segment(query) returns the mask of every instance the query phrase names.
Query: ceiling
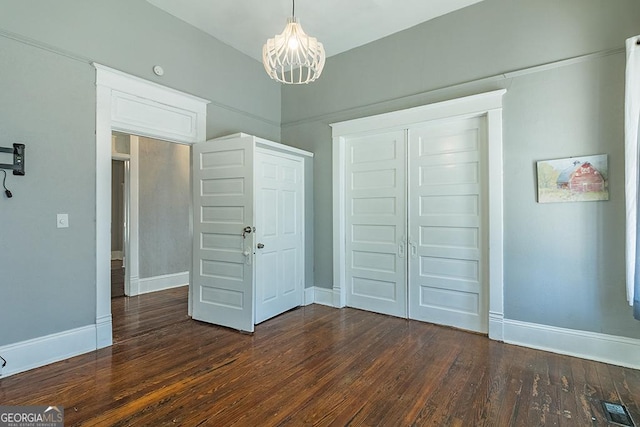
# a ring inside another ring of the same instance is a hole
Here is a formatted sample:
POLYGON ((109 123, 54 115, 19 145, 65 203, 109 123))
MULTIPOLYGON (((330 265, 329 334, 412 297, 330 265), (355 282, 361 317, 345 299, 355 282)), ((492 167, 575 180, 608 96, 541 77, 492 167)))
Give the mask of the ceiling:
MULTIPOLYGON (((416 25, 439 16, 481 1, 482 0, 323 0, 319 1, 299 0, 296 4, 295 14, 306 33, 316 38, 323 43, 327 56, 335 55, 416 25)), ((257 60, 261 60, 263 45, 267 39, 281 33, 292 10, 292 0, 146 0, 151 4, 208 33, 214 37, 257 60)))

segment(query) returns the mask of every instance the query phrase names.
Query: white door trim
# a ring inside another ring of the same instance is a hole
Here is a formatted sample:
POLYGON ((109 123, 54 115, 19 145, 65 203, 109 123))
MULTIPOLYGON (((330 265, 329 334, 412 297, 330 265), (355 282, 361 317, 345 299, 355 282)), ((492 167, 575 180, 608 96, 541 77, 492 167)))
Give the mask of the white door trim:
POLYGON ((134 296, 140 294, 139 275, 139 137, 135 135, 130 135, 129 140, 130 156, 128 172, 128 192, 129 204, 127 238, 125 265, 125 294, 128 296, 134 296))
POLYGON ((504 308, 503 303, 503 217, 502 114, 502 97, 507 91, 503 89, 490 92, 363 118, 331 124, 333 140, 333 226, 334 307, 344 307, 346 303, 346 256, 345 227, 346 197, 345 154, 346 137, 352 135, 406 128, 412 125, 456 117, 474 117, 485 116, 487 121, 488 145, 489 261, 489 337, 496 340, 503 340, 503 329, 504 308))
POLYGON ((126 226, 123 247, 125 256, 124 261, 124 273, 125 275, 124 292, 126 296, 135 296, 140 294, 139 275, 139 160, 139 137, 136 135, 129 135, 129 154, 118 153, 113 150, 111 159, 116 160, 124 161, 126 166, 125 173, 125 190, 124 194, 126 210, 125 215, 126 226))
POLYGON ((111 135, 113 130, 185 144, 191 144, 206 141, 206 107, 209 101, 139 78, 93 62, 96 72, 96 349, 112 345, 112 329, 110 295, 110 229, 111 207, 111 135))

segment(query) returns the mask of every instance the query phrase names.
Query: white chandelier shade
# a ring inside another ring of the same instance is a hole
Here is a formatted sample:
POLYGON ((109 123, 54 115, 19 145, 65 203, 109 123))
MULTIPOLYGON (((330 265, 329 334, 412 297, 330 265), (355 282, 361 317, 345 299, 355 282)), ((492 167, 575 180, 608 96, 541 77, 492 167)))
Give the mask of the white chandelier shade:
POLYGON ((268 40, 263 47, 263 64, 268 75, 273 79, 285 84, 306 84, 314 81, 321 75, 325 62, 325 51, 323 45, 316 38, 308 36, 303 30, 295 17, 287 19, 287 24, 283 32, 268 40))

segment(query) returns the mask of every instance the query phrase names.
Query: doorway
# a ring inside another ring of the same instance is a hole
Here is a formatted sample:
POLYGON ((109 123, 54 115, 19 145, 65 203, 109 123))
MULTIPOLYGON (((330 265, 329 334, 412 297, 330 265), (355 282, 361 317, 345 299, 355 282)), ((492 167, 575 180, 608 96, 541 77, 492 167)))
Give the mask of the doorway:
MULTIPOLYGON (((111 315, 110 280, 111 236, 111 181, 112 131, 118 131, 135 135, 141 135, 184 144, 190 144, 206 141, 206 109, 209 101, 147 81, 93 62, 96 72, 96 280, 96 301, 95 348, 103 348, 113 345, 113 331, 111 315)), ((189 314, 192 306, 189 302, 189 314)))
POLYGON ((122 293, 127 296, 137 295, 139 291, 139 239, 138 235, 139 223, 139 190, 139 163, 138 154, 139 138, 134 135, 130 135, 119 132, 112 132, 111 139, 112 176, 111 183, 112 202, 111 213, 111 237, 112 241, 111 264, 111 281, 112 291, 111 298, 123 286, 122 293), (121 241, 120 249, 114 250, 114 244, 121 241), (122 285, 114 283, 114 279, 122 281, 122 285), (121 187, 121 195, 117 192, 121 187), (117 171, 118 166, 123 171, 117 171), (117 201, 121 196, 122 202, 117 201), (114 170, 114 162, 117 166, 114 170))
POLYGON ((187 285, 189 281, 190 250, 191 242, 189 226, 190 182, 190 151, 187 145, 113 131, 112 148, 112 178, 111 241, 111 297, 132 296, 187 285))
POLYGON ((126 205, 125 196, 126 190, 125 185, 125 169, 128 165, 126 160, 120 160, 112 159, 112 204, 111 227, 111 298, 116 298, 125 296, 125 265, 124 261, 125 247, 125 231, 126 205))

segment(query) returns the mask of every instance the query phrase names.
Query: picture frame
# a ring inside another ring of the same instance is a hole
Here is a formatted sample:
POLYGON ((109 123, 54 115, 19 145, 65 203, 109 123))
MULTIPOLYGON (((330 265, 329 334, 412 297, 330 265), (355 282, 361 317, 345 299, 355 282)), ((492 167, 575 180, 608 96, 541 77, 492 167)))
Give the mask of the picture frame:
POLYGON ((600 201, 609 200, 608 177, 608 154, 595 155, 563 158, 559 159, 537 161, 536 165, 537 173, 537 191, 538 203, 576 202, 591 201, 600 201))

